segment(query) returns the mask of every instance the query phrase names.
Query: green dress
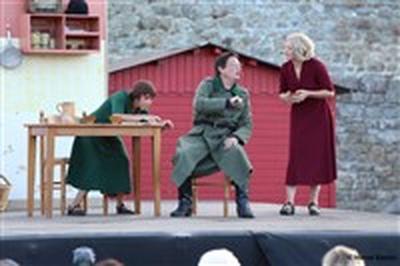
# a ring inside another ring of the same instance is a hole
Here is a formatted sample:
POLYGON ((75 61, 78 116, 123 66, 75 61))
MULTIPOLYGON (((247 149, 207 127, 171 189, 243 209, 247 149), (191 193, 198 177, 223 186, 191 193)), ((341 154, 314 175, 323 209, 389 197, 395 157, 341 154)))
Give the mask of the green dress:
MULTIPOLYGON (((120 137, 76 137, 74 141, 70 158, 70 164, 67 176, 67 183, 81 190, 89 191, 90 190, 99 190, 102 194, 114 195, 118 193, 130 193, 131 187, 129 165, 129 160, 122 141, 120 137)), ((96 123, 110 123, 109 117, 113 114, 118 113, 144 113, 139 110, 132 111, 132 102, 127 92, 121 91, 110 96, 97 110, 92 113, 96 118, 96 123)))
POLYGON ((185 135, 179 138, 175 155, 172 161, 174 165, 172 175, 172 179, 179 187, 188 177, 197 177, 209 175, 221 170, 235 182, 240 187, 245 188, 248 186, 249 178, 252 171, 252 166, 245 151, 244 146, 248 141, 252 132, 252 116, 250 108, 250 103, 248 91, 236 84, 229 90, 225 89, 220 78, 216 78, 203 80, 197 89, 193 104, 193 111, 194 127, 185 135), (236 95, 242 97, 244 101, 244 107, 240 109, 228 108, 226 103, 229 98, 236 95), (228 149, 224 149, 224 140, 229 136, 234 136, 238 138, 241 145, 234 146, 228 149))

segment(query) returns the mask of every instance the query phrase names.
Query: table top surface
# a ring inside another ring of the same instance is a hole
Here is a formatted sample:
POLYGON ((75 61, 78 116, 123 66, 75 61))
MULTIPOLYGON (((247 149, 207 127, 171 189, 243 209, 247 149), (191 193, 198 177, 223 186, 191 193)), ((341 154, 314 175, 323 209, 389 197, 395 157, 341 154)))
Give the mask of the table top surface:
POLYGON ((23 125, 25 126, 23 127, 32 128, 74 128, 78 129, 83 128, 162 128, 162 124, 160 123, 155 124, 155 123, 133 123, 111 124, 104 123, 82 124, 57 124, 37 123, 28 123, 23 125))

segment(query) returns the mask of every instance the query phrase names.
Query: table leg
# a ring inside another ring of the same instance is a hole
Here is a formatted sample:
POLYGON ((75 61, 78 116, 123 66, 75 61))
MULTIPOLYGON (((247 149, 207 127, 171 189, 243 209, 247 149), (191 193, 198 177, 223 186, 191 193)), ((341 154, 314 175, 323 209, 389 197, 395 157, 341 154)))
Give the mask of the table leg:
POLYGON ((55 146, 54 139, 54 133, 49 130, 46 137, 46 154, 45 159, 46 157, 45 164, 45 181, 46 187, 45 191, 46 195, 45 194, 46 216, 48 218, 52 218, 53 202, 53 186, 54 158, 54 150, 55 146))
POLYGON ((44 179, 45 175, 44 171, 44 167, 45 155, 44 157, 45 151, 45 145, 44 136, 41 136, 39 137, 40 141, 40 145, 39 149, 40 153, 40 204, 41 214, 44 215, 45 213, 45 181, 44 179))
POLYGON ((155 216, 158 216, 157 217, 161 215, 161 206, 160 200, 161 202, 160 187, 160 169, 161 137, 161 129, 155 129, 155 132, 152 141, 152 145, 153 153, 152 151, 153 159, 153 180, 154 202, 154 208, 155 216))
POLYGON ((32 135, 32 134, 31 130, 28 130, 28 174, 27 179, 28 177, 27 184, 28 188, 27 189, 27 213, 29 217, 33 217, 34 203, 34 193, 35 177, 35 173, 36 145, 36 136, 32 135))
POLYGON ((140 137, 132 137, 132 149, 133 153, 132 157, 133 161, 132 165, 132 169, 134 184, 134 193, 135 211, 136 215, 141 213, 141 141, 140 137))

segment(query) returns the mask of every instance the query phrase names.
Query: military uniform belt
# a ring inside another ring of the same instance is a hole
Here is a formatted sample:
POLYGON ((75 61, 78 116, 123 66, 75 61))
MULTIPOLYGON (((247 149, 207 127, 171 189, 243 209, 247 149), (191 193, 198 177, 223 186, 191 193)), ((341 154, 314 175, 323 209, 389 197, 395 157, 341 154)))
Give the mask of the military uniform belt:
POLYGON ((215 122, 207 120, 195 120, 194 123, 195 126, 200 125, 204 125, 204 124, 217 128, 227 128, 233 131, 237 129, 237 125, 234 123, 226 121, 215 121, 215 122))

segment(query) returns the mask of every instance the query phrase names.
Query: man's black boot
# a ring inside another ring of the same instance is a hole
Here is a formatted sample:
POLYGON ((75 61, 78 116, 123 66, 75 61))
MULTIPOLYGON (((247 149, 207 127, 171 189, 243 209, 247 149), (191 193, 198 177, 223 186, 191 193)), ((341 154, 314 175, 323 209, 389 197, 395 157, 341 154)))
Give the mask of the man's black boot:
POLYGON ((243 218, 253 218, 255 217, 251 210, 248 197, 248 193, 247 189, 243 189, 238 186, 235 184, 236 195, 237 213, 238 217, 243 218))
POLYGON ((171 217, 188 217, 192 215, 192 193, 191 178, 187 178, 187 179, 178 189, 178 207, 172 212, 170 214, 171 217))

